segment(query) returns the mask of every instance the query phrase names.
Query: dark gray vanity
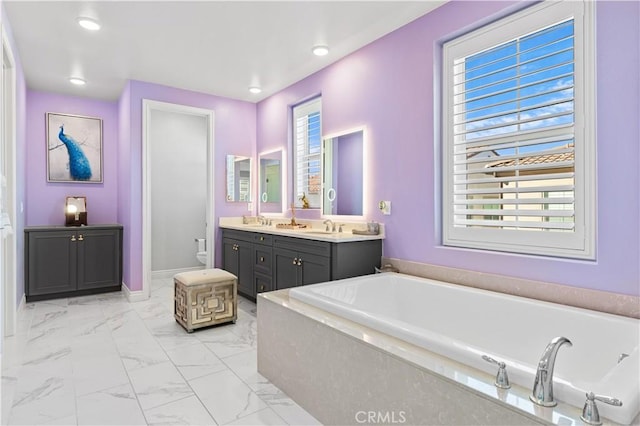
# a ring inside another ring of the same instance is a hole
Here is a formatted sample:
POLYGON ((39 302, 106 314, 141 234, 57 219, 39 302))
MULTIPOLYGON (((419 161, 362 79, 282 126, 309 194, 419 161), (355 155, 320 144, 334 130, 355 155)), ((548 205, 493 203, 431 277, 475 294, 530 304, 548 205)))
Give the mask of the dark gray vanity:
POLYGON ((380 266, 382 254, 382 239, 333 242, 262 232, 233 229, 222 229, 223 243, 223 268, 238 277, 238 292, 254 301, 258 293, 352 277, 375 273, 375 268, 380 266))
POLYGON ((27 302, 62 297, 75 296, 121 290, 122 279, 122 253, 123 227, 119 225, 97 225, 77 227, 49 226, 25 227, 25 292, 27 302))

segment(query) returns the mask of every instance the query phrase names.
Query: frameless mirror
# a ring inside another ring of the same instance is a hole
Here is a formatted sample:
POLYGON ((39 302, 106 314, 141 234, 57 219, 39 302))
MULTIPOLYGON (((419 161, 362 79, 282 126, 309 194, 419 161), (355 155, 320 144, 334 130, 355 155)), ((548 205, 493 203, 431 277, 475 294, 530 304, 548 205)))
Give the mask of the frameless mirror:
POLYGON ((226 196, 228 202, 251 202, 251 157, 232 155, 227 155, 226 162, 226 196))
POLYGON ((282 213, 282 161, 283 155, 282 150, 259 154, 259 209, 260 213, 282 213))
POLYGON ((360 129, 354 131, 323 138, 323 188, 322 215, 354 215, 363 216, 364 150, 364 131, 360 129))

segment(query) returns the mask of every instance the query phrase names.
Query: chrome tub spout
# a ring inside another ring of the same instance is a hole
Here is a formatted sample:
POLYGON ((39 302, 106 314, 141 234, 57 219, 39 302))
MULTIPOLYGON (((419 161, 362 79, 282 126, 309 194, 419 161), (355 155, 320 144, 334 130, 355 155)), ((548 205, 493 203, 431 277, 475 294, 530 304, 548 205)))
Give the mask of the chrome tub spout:
POLYGON ((557 405, 553 395, 553 376, 555 361, 559 348, 565 344, 572 346, 571 340, 561 336, 552 339, 545 349, 539 361, 532 392, 529 399, 536 404, 547 407, 552 407, 557 405))

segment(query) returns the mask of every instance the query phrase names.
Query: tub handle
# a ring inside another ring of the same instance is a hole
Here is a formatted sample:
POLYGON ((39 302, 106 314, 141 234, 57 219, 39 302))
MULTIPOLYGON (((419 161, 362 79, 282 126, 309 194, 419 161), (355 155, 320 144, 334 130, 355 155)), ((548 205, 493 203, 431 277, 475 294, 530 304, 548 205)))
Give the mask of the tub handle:
POLYGON ((499 368, 496 377, 495 382, 495 386, 501 389, 508 389, 511 387, 506 369, 506 365, 504 362, 498 361, 486 355, 482 355, 482 359, 490 363, 497 365, 499 368))
POLYGON ((605 403, 610 405, 619 406, 623 406, 622 402, 618 399, 606 396, 596 395, 592 392, 586 393, 587 398, 582 412, 581 419, 586 423, 592 425, 601 425, 602 423, 597 406, 595 401, 597 400, 605 403))

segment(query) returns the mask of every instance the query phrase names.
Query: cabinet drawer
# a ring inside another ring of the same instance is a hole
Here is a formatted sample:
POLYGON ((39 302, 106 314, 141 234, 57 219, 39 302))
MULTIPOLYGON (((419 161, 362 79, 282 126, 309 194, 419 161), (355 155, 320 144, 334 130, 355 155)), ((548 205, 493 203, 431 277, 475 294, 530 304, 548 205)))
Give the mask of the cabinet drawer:
POLYGON ((253 242, 254 233, 252 232, 243 231, 235 230, 223 229, 223 238, 229 238, 249 242, 253 242))
POLYGON ((274 290, 271 277, 269 276, 258 273, 257 272, 254 276, 255 288, 256 294, 272 291, 274 290))
POLYGON ((281 248, 290 250, 294 250, 299 252, 315 254, 328 257, 331 253, 331 243, 322 241, 310 240, 301 238, 278 236, 274 236, 273 243, 274 248, 281 248))
POLYGON ((268 245, 271 246, 273 241, 273 236, 269 234, 258 233, 254 233, 253 236, 253 241, 258 244, 268 245))
POLYGON ((267 274, 270 274, 272 269, 272 251, 271 247, 264 247, 259 245, 255 245, 254 252, 254 265, 255 269, 267 274))

